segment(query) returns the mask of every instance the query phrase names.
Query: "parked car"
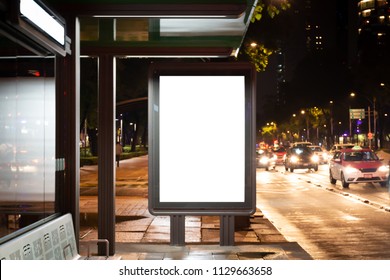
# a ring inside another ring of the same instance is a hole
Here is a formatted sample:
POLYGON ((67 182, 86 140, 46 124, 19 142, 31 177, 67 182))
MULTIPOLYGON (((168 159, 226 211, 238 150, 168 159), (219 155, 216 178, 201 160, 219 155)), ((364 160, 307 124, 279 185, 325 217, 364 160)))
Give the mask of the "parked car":
POLYGON ((276 155, 272 152, 273 151, 260 149, 257 153, 257 159, 256 157, 257 167, 260 168, 264 168, 268 171, 270 169, 275 169, 276 159, 276 155))
POLYGON ((336 180, 340 180, 343 188, 348 188, 351 183, 355 184, 360 183, 378 183, 382 186, 386 186, 388 184, 389 176, 389 165, 378 158, 378 156, 370 149, 358 147, 355 147, 351 149, 343 149, 335 153, 334 157, 330 160, 329 169, 329 175, 331 184, 336 184, 336 180))
POLYGON ((328 163, 329 155, 327 151, 323 148, 321 146, 315 145, 310 145, 312 146, 308 146, 319 158, 319 162, 320 164, 324 164, 328 163))
POLYGON ((280 147, 275 149, 274 148, 273 152, 276 156, 276 164, 282 165, 284 164, 285 156, 287 152, 286 148, 282 147, 280 147))
POLYGON ((314 171, 318 171, 318 168, 319 158, 309 147, 305 146, 295 146, 297 147, 292 147, 289 149, 287 151, 284 164, 285 165, 285 169, 287 172, 289 168, 291 173, 292 172, 296 169, 313 169, 314 171))

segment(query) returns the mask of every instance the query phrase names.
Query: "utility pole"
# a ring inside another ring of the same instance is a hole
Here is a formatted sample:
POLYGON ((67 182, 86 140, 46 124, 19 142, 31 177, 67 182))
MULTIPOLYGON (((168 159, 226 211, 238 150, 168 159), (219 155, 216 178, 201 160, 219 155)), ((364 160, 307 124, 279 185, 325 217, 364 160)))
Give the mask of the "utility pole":
POLYGON ((377 98, 373 97, 373 115, 374 121, 373 119, 374 123, 374 138, 373 138, 375 142, 374 141, 374 145, 375 149, 379 148, 377 146, 378 141, 377 140, 376 120, 376 99, 377 98))
POLYGON ((330 142, 331 146, 334 142, 335 144, 334 134, 333 113, 333 101, 330 101, 330 133, 331 143, 330 142))
POLYGON ((351 144, 352 142, 352 127, 351 116, 351 112, 350 114, 351 110, 351 108, 349 105, 349 134, 351 144))
MULTIPOLYGON (((368 129, 369 133, 367 134, 371 135, 371 113, 370 106, 368 106, 368 129)), ((369 146, 370 150, 372 146, 371 140, 372 142, 372 139, 368 139, 369 141, 369 146)), ((374 130, 375 132, 375 129, 374 130)))

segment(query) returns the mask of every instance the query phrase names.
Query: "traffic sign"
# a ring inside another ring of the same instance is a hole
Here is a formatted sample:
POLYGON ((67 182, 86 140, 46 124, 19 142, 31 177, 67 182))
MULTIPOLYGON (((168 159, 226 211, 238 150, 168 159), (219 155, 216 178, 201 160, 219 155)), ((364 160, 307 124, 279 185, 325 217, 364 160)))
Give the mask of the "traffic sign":
POLYGON ((350 119, 364 119, 365 117, 365 109, 349 109, 350 119))

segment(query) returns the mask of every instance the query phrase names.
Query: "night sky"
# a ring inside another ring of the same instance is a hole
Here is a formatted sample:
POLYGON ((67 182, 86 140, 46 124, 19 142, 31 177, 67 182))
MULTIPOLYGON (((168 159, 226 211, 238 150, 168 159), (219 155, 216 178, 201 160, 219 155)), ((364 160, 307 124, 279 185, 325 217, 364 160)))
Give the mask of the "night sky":
POLYGON ((355 35, 352 36, 348 29, 352 22, 356 22, 357 16, 352 19, 348 17, 348 1, 338 1, 334 0, 322 1, 315 1, 295 0, 288 11, 282 13, 273 19, 265 18, 263 22, 251 26, 248 35, 263 41, 267 44, 280 47, 283 52, 283 59, 274 55, 270 58, 270 64, 265 72, 259 73, 258 84, 258 108, 259 114, 265 121, 281 118, 273 113, 280 105, 287 114, 304 107, 319 106, 326 104, 331 100, 339 98, 345 94, 351 86, 351 77, 350 68, 354 61, 350 57, 356 57, 356 53, 350 54, 356 48, 357 40, 355 35), (277 64, 284 64, 284 81, 282 92, 278 96, 276 76, 277 64), (316 36, 321 36, 322 51, 317 50, 312 46, 308 45, 307 38, 311 37, 313 41, 316 36), (268 102, 281 102, 270 107, 268 102), (308 26, 312 27, 312 31, 306 31, 308 26), (261 109, 265 106, 273 110, 261 109), (349 40, 354 37, 354 42, 349 40), (312 5, 307 5, 309 1, 312 5))

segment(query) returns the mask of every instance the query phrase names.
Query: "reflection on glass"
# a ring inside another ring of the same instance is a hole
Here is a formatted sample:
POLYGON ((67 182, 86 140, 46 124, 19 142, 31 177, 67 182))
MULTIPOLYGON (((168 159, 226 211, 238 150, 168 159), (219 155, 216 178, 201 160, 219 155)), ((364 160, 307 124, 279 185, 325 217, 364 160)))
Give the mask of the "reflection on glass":
POLYGON ((80 17, 80 40, 83 41, 95 41, 99 40, 99 19, 95 18, 80 17))
POLYGON ((1 219, 0 232, 1 237, 54 213, 55 187, 55 84, 53 72, 54 64, 54 58, 12 58, 0 59, 0 198, 0 215, 1 219))
POLYGON ((119 18, 115 20, 115 41, 149 41, 149 19, 141 19, 123 18, 119 18))

